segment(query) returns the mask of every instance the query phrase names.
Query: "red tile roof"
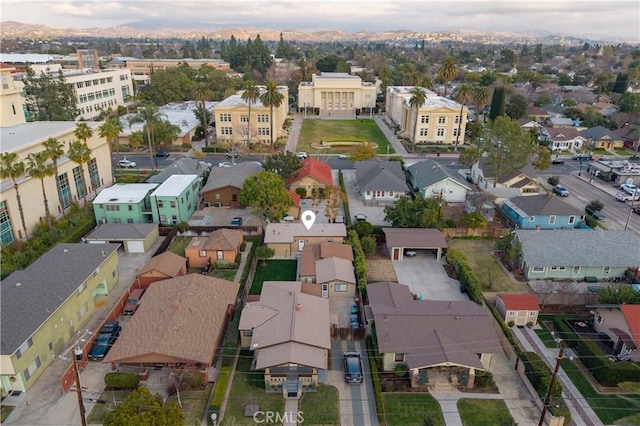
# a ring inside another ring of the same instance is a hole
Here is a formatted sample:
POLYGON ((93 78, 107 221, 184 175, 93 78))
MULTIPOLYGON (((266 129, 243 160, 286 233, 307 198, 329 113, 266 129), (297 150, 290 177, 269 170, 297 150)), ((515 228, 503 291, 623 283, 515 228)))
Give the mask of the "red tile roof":
POLYGON ((631 335, 637 346, 640 346, 640 305, 634 305, 622 304, 620 308, 629 327, 629 331, 631 332, 631 335))
POLYGON ((535 296, 528 294, 499 294, 498 296, 504 301, 505 307, 509 310, 518 310, 539 311, 540 307, 537 299, 535 296))
POLYGON ((301 198, 300 195, 293 191, 287 189, 287 192, 290 196, 292 200, 295 207, 299 207, 300 205, 301 198))
POLYGON ((289 178, 287 182, 289 184, 293 183, 308 176, 312 177, 321 182, 327 185, 333 185, 331 167, 325 163, 310 157, 301 161, 302 167, 293 173, 289 178))

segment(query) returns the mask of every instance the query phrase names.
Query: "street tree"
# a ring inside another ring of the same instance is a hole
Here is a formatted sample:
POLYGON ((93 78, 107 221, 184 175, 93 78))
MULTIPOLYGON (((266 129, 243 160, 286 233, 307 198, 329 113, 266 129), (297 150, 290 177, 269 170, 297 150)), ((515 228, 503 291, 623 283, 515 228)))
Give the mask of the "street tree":
POLYGON ((260 98, 260 89, 253 80, 248 80, 250 81, 245 82, 244 89, 241 95, 241 99, 247 103, 248 107, 248 118, 247 129, 246 133, 247 137, 246 143, 248 144, 251 143, 252 132, 251 129, 251 115, 252 107, 260 98))
MULTIPOLYGON (((412 114, 414 115, 413 124, 413 129, 414 129, 412 137, 413 144, 412 147, 412 152, 415 152, 415 146, 417 141, 417 137, 418 121, 419 120, 418 113, 419 108, 423 106, 426 99, 427 99, 427 95, 423 88, 417 86, 412 88, 410 92, 411 96, 409 100, 409 104, 412 109, 412 114)), ((408 124, 405 128, 411 128, 408 124)))
POLYGON ((393 227, 404 228, 440 228, 442 220, 442 207, 439 200, 432 198, 425 198, 419 195, 414 199, 406 195, 398 198, 394 204, 384 208, 385 217, 385 221, 391 223, 393 227))
POLYGON ((19 190, 19 186, 17 180, 25 174, 26 167, 24 162, 20 160, 18 154, 13 152, 4 152, 0 154, 0 179, 10 179, 13 183, 13 187, 16 193, 16 198, 23 231, 25 239, 27 236, 27 229, 24 215, 24 211, 19 190))
POLYGON ((201 117, 201 125, 205 140, 205 146, 208 147, 209 145, 208 132, 207 130, 208 124, 207 118, 206 103, 207 100, 211 99, 212 95, 211 91, 206 83, 199 83, 195 88, 192 95, 195 100, 200 103, 201 117))
POLYGON ((551 165, 551 153, 547 147, 542 146, 538 145, 539 146, 534 146, 533 153, 531 158, 531 162, 533 166, 534 166, 536 170, 540 171, 548 169, 551 165))
POLYGON ((104 420, 104 426, 136 425, 145 426, 163 426, 184 425, 185 421, 184 416, 177 403, 173 402, 164 403, 162 396, 158 393, 153 396, 147 387, 140 387, 128 395, 124 402, 118 404, 114 410, 106 413, 104 420))
POLYGON ((284 179, 277 174, 271 171, 263 171, 249 177, 244 181, 240 194, 240 201, 243 205, 252 207, 255 214, 260 214, 265 216, 269 221, 280 221, 284 216, 293 204, 291 197, 286 191, 284 179))
POLYGON ((375 158, 377 154, 375 150, 367 145, 359 144, 356 148, 351 151, 351 160, 355 162, 360 161, 369 160, 367 159, 375 158))
POLYGON ((66 207, 62 196, 61 188, 57 181, 58 174, 58 162, 64 154, 64 144, 55 138, 51 137, 43 142, 43 146, 45 147, 45 152, 47 156, 51 161, 53 166, 54 171, 54 175, 56 178, 56 187, 58 200, 64 217, 66 215, 65 210, 66 207))
POLYGON ((346 196, 339 186, 334 185, 330 185, 325 188, 324 192, 326 201, 325 210, 325 215, 330 223, 334 223, 338 216, 339 215, 340 207, 345 200, 346 200, 346 196))
POLYGON ((264 166, 265 170, 271 171, 276 173, 286 181, 291 175, 294 172, 302 167, 301 159, 291 152, 285 152, 281 153, 277 153, 266 157, 264 161, 264 166))
POLYGON ((130 126, 137 123, 143 123, 143 130, 146 135, 149 150, 149 154, 151 159, 151 164, 155 164, 154 160, 155 130, 156 125, 161 121, 166 118, 166 115, 160 112, 155 104, 148 103, 138 109, 138 114, 133 117, 129 120, 130 126))
POLYGON ((264 92, 260 96, 260 100, 264 106, 269 107, 270 111, 270 145, 273 146, 274 142, 274 138, 276 131, 276 127, 274 121, 274 108, 279 108, 285 100, 285 96, 280 90, 275 81, 269 80, 266 85, 264 92))
POLYGON ((491 176, 498 178, 512 173, 523 168, 527 163, 533 151, 534 147, 531 135, 527 130, 523 129, 515 122, 506 117, 497 117, 485 134, 486 141, 483 147, 487 168, 493 172, 491 176))
POLYGON ((30 153, 26 159, 27 162, 26 167, 27 173, 30 177, 35 178, 40 180, 43 199, 45 210, 45 214, 47 225, 51 228, 51 216, 44 182, 45 178, 54 175, 55 171, 53 165, 50 161, 46 151, 41 151, 36 153, 30 153))
POLYGON ((80 169, 81 179, 82 185, 80 186, 81 190, 78 190, 78 197, 82 196, 84 204, 86 201, 86 197, 88 193, 86 181, 85 177, 84 164, 87 164, 91 159, 91 150, 84 142, 76 140, 76 141, 71 142, 67 154, 70 159, 79 165, 80 169))
POLYGON ((111 163, 111 173, 113 177, 113 146, 115 145, 117 153, 117 157, 119 158, 119 145, 118 136, 122 133, 123 129, 122 123, 118 117, 108 117, 98 128, 99 132, 99 136, 106 139, 109 149, 109 155, 111 163))

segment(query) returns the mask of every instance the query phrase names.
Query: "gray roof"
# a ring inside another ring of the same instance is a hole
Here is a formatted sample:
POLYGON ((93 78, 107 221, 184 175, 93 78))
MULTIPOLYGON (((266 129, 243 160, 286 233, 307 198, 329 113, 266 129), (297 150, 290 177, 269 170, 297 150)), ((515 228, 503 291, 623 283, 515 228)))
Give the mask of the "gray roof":
POLYGON ((383 228, 386 240, 387 247, 402 247, 418 249, 425 248, 431 249, 436 248, 447 248, 448 245, 443 234, 440 230, 431 228, 383 228))
MULTIPOLYGON (((40 121, 24 123, 9 127, 0 127, 0 139, 2 142, 2 152, 11 152, 23 147, 40 144, 50 137, 57 138, 61 138, 70 134, 76 127, 77 123, 72 121, 40 121)), ((85 122, 96 133, 100 122, 85 122)))
POLYGON ((321 283, 325 283, 336 280, 347 283, 356 283, 353 264, 350 260, 344 259, 337 257, 328 257, 330 258, 321 259, 315 261, 316 275, 316 282, 321 283))
POLYGON ((408 167, 407 169, 411 174, 412 181, 415 189, 423 189, 446 179, 449 179, 461 186, 467 190, 472 190, 466 184, 462 183, 460 179, 454 174, 436 162, 430 159, 426 159, 426 160, 415 163, 408 167))
POLYGON ((209 168, 205 162, 196 159, 188 158, 181 158, 165 168, 159 173, 147 179, 147 183, 161 183, 168 179, 171 175, 184 175, 195 174, 201 177, 209 171, 209 168))
POLYGON ((504 202, 521 216, 526 217, 540 215, 582 216, 584 214, 580 210, 551 195, 545 194, 540 195, 520 196, 507 200, 504 202))
POLYGON ((1 282, 1 355, 11 355, 58 309, 67 301, 84 281, 114 252, 118 250, 119 244, 58 244, 25 269, 14 272, 1 282))
POLYGON ((250 176, 258 173, 263 170, 262 165, 252 162, 242 162, 229 167, 213 167, 206 183, 200 192, 206 192, 212 190, 232 186, 230 187, 242 188, 245 179, 250 176))
POLYGON ((383 191, 408 192, 409 189, 406 183, 405 175, 400 161, 392 161, 375 158, 369 160, 356 162, 356 179, 360 190, 367 191, 383 191))
POLYGON ((108 223, 100 225, 85 238, 89 240, 138 240, 147 238, 152 231, 157 228, 158 224, 146 223, 131 224, 127 223, 108 223))
POLYGON ((535 266, 544 267, 548 266, 615 267, 640 267, 640 237, 631 232, 621 231, 567 230, 516 230, 517 237, 522 244, 522 251, 524 260, 528 266, 535 266))
POLYGON ((264 240, 265 244, 272 243, 290 243, 294 242, 296 238, 305 237, 318 237, 333 238, 346 237, 347 233, 345 224, 341 223, 316 223, 309 229, 302 223, 297 222, 295 223, 270 223, 266 225, 264 240))
POLYGON ((602 126, 596 126, 580 131, 580 135, 586 138, 595 140, 599 140, 606 136, 614 140, 620 139, 620 136, 606 128, 602 126))

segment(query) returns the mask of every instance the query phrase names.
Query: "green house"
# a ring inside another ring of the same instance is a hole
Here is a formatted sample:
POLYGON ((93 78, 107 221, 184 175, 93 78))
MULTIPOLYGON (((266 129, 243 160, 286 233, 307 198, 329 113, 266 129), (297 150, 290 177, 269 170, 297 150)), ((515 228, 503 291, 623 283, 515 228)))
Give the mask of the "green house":
POLYGON ((85 329, 96 309, 104 303, 105 296, 111 292, 118 282, 118 244, 58 244, 25 269, 14 272, 1 282, 1 315, 0 392, 2 397, 17 391, 27 391, 57 356, 70 359, 72 347, 88 339, 93 331, 85 329))
POLYGON ((197 174, 190 175, 172 175, 151 193, 151 204, 153 219, 153 223, 168 224, 174 225, 183 221, 187 221, 197 208, 200 184, 197 174))
POLYGON ((103 189, 93 201, 93 205, 95 217, 98 224, 111 223, 148 223, 153 222, 153 216, 151 199, 150 194, 158 187, 158 183, 138 183, 134 184, 116 184, 110 187, 103 189))

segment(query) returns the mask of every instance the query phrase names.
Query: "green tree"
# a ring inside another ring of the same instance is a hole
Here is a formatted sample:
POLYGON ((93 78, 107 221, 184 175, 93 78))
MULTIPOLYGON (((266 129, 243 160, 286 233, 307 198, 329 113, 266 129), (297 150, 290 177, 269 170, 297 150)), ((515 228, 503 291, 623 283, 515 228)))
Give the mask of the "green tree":
POLYGON ((107 412, 104 419, 104 426, 179 426, 185 424, 184 416, 177 403, 173 402, 164 403, 161 394, 152 395, 150 390, 145 387, 139 387, 138 389, 130 393, 123 403, 117 405, 113 411, 107 412))
POLYGON ((467 166, 471 166, 475 160, 479 158, 479 151, 477 146, 470 146, 462 151, 459 156, 458 161, 459 164, 467 166))
POLYGON ((122 123, 118 117, 110 117, 103 123, 98 127, 99 132, 99 136, 106 139, 109 149, 109 154, 111 165, 111 177, 113 177, 113 146, 115 145, 117 154, 117 158, 119 158, 119 143, 118 136, 122 133, 123 129, 122 123))
MULTIPOLYGON (((478 122, 480 115, 483 111, 484 106, 485 106, 489 99, 489 93, 487 88, 482 86, 476 86, 473 91, 472 98, 472 102, 474 106, 476 113, 476 121, 474 124, 474 130, 472 134, 471 144, 474 144, 475 140, 477 136, 479 123, 478 122)), ((486 121, 486 118, 483 114, 483 120, 486 121)))
POLYGON ((592 199, 586 207, 589 209, 594 210, 602 210, 604 207, 604 203, 601 201, 597 199, 592 199))
POLYGON ((492 121, 496 120, 497 117, 504 116, 505 112, 505 92, 503 86, 499 86, 494 89, 491 101, 491 107, 489 115, 489 119, 492 121))
POLYGON ((461 84, 456 87, 455 100, 460 103, 460 112, 459 116, 457 133, 456 135, 455 148, 457 151, 460 136, 462 132, 463 111, 465 104, 471 100, 473 95, 473 87, 467 84, 461 84))
POLYGON ((606 71, 598 73, 594 77, 594 84, 596 88, 598 94, 595 102, 599 102, 603 93, 605 93, 609 90, 610 86, 614 81, 615 77, 613 73, 606 71))
POLYGON ((601 304, 640 304, 640 293, 634 290, 631 286, 624 285, 622 286, 608 286, 598 291, 598 299, 601 304))
POLYGON ((542 95, 541 95, 535 100, 534 105, 537 106, 547 105, 552 103, 552 99, 550 95, 546 94, 542 95))
POLYGON ((91 149, 83 142, 77 140, 72 142, 71 141, 67 154, 70 159, 79 165, 81 174, 82 182, 82 194, 78 194, 79 196, 82 195, 83 203, 86 203, 87 188, 84 169, 84 164, 87 164, 91 159, 91 149))
POLYGON ((361 144, 351 151, 351 157, 350 155, 351 160, 355 162, 360 161, 369 160, 367 159, 375 158, 377 154, 375 150, 367 145, 361 144))
POLYGON ((629 75, 626 73, 618 73, 616 77, 616 79, 613 85, 612 91, 615 93, 625 94, 629 86, 629 75))
POLYGON ((155 164, 154 150, 155 144, 155 128, 159 122, 163 120, 166 116, 158 110, 157 106, 153 104, 145 104, 144 106, 138 109, 138 114, 133 117, 129 120, 130 126, 137 123, 144 123, 143 130, 146 134, 150 157, 151 159, 151 164, 155 164))
POLYGON ((274 140, 274 135, 276 132, 276 127, 274 121, 274 108, 279 108, 285 100, 284 95, 280 90, 276 83, 272 80, 267 82, 265 90, 260 96, 260 99, 263 105, 270 108, 270 134, 271 146, 273 146, 274 140))
POLYGON ((240 97, 247 103, 248 107, 247 137, 246 141, 247 145, 251 143, 252 132, 251 125, 251 115, 252 107, 260 98, 260 89, 253 80, 250 80, 245 83, 244 89, 240 97))
POLYGON ((444 97, 447 97, 448 82, 453 80, 456 78, 458 71, 456 64, 455 58, 451 57, 447 57, 443 62, 437 72, 437 75, 440 81, 444 86, 444 97))
POLYGON ((356 231, 358 235, 358 236, 362 237, 367 235, 371 235, 374 231, 374 226, 370 223, 366 221, 357 221, 354 225, 353 223, 352 229, 356 231))
POLYGON ((534 146, 531 141, 532 137, 528 131, 522 128, 515 122, 506 117, 497 117, 485 134, 486 141, 484 146, 484 150, 487 154, 486 162, 488 170, 491 170, 489 176, 494 176, 498 178, 512 173, 523 168, 526 164, 533 151, 534 146))
POLYGON ((260 246, 258 247, 257 247, 255 252, 256 258, 262 261, 262 263, 261 261, 262 266, 266 266, 266 260, 273 257, 275 254, 275 250, 269 247, 265 246, 260 246))
POLYGON ((266 157, 264 161, 264 169, 270 171, 277 173, 285 182, 291 175, 294 172, 302 167, 301 159, 291 152, 285 152, 281 153, 277 153, 266 157))
POLYGON ((547 179, 547 183, 552 186, 554 186, 558 185, 560 181, 560 177, 558 176, 551 176, 547 179))
POLYGON ((527 116, 528 102, 524 95, 517 93, 513 93, 509 98, 508 104, 506 105, 505 110, 506 114, 514 120, 527 116))
POLYGON ((186 67, 181 66, 173 67, 163 70, 156 70, 151 74, 149 84, 140 91, 140 97, 146 103, 152 103, 156 105, 164 105, 173 102, 182 102, 188 99, 193 99, 193 92, 197 84, 196 78, 196 70, 187 65, 186 67))
POLYGON ((269 221, 280 221, 284 216, 293 203, 290 196, 285 189, 285 181, 277 174, 270 171, 263 171, 249 177, 244 181, 243 186, 240 192, 240 201, 243 205, 253 207, 254 213, 265 215, 269 221))
POLYGON ((364 236, 360 238, 360 244, 362 248, 362 250, 365 255, 369 255, 375 252, 377 244, 375 239, 373 236, 367 235, 369 236, 364 236))
POLYGON ((346 195, 342 191, 340 187, 335 185, 330 185, 325 188, 324 192, 325 198, 325 215, 330 223, 334 223, 337 218, 339 214, 339 209, 342 204, 346 199, 346 195))
POLYGON ((46 151, 42 151, 35 153, 30 153, 27 157, 26 171, 29 176, 40 180, 43 199, 45 210, 45 215, 48 227, 51 227, 51 214, 49 208, 47 196, 44 182, 45 178, 54 175, 55 171, 53 164, 49 162, 49 158, 46 151))
POLYGON ((201 83, 196 86, 193 92, 193 98, 198 102, 200 102, 201 112, 201 123, 202 129, 205 139, 205 146, 208 147, 209 145, 209 141, 207 127, 208 127, 206 107, 206 101, 211 99, 212 93, 206 83, 201 83))
POLYGON ((440 228, 442 219, 442 207, 439 200, 431 198, 425 198, 419 195, 414 199, 408 196, 402 196, 396 200, 395 204, 384 207, 385 216, 384 220, 392 224, 393 227, 404 228, 440 228))
POLYGON ((133 132, 132 132, 128 139, 129 144, 132 149, 136 150, 140 148, 143 144, 144 142, 144 133, 141 131, 135 131, 133 132))
POLYGON ((92 137, 93 135, 93 130, 85 123, 78 123, 75 128, 74 131, 74 135, 80 140, 84 143, 87 144, 88 139, 92 137))
POLYGON ((58 71, 57 77, 54 77, 52 73, 41 72, 38 76, 35 72, 29 65, 25 65, 25 70, 26 74, 23 80, 24 85, 25 101, 27 108, 30 113, 27 118, 31 121, 74 121, 78 115, 76 98, 72 86, 67 84, 61 70, 58 71))
POLYGON ((551 153, 547 147, 541 146, 534 146, 532 158, 532 165, 539 171, 547 169, 551 166, 551 153))
MULTIPOLYGON (((412 88, 410 92, 411 96, 409 100, 409 104, 412 109, 412 112, 415 116, 413 120, 413 129, 414 129, 412 137, 413 143, 412 148, 412 152, 415 152, 415 147, 417 140, 418 118, 418 112, 419 108, 423 106, 425 101, 427 97, 426 93, 423 88, 417 86, 412 88)), ((407 128, 411 127, 408 124, 406 127, 407 128)))
POLYGON ((57 195, 60 206, 62 210, 63 216, 66 216, 65 207, 63 202, 61 189, 58 183, 57 178, 59 174, 58 171, 58 160, 60 160, 64 154, 64 145, 60 141, 55 138, 50 137, 42 143, 45 148, 45 152, 47 156, 52 162, 53 167, 54 171, 54 175, 56 178, 56 185, 57 195))
POLYGON ((640 94, 634 93, 624 93, 621 97, 619 101, 620 112, 627 113, 640 114, 640 94))
POLYGON ((483 229, 487 227, 487 221, 485 217, 481 213, 476 210, 463 216, 461 220, 461 224, 466 227, 474 229, 483 229))
POLYGON ((0 153, 0 179, 10 179, 13 183, 13 187, 16 193, 16 198, 24 236, 24 238, 27 238, 27 229, 25 220, 23 207, 19 190, 19 186, 17 180, 23 176, 26 168, 24 162, 20 160, 17 153, 11 152, 0 153))
POLYGON ((316 66, 319 71, 324 72, 343 72, 350 73, 350 67, 348 63, 344 59, 340 58, 335 55, 329 55, 316 61, 316 66))

